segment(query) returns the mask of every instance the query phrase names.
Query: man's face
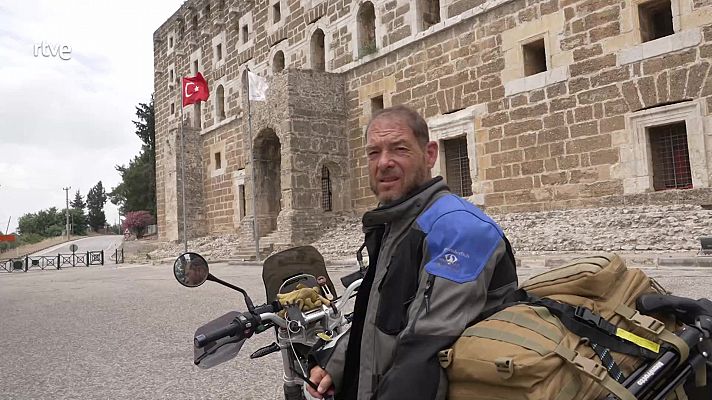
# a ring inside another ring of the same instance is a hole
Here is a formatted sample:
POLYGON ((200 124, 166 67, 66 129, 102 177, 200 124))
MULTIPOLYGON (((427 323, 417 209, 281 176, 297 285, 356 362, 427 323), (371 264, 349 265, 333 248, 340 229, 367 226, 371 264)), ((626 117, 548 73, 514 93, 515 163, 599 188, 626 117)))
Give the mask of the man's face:
POLYGON ((437 142, 428 142, 424 148, 419 144, 414 133, 406 122, 397 117, 385 115, 371 122, 367 135, 367 142, 366 149, 368 160, 370 186, 380 203, 385 204, 399 199, 426 182, 430 179, 430 170, 433 166, 437 157, 437 142))
POLYGON ((196 284, 200 280, 198 271, 197 267, 190 265, 188 266, 187 275, 187 280, 189 284, 196 284))

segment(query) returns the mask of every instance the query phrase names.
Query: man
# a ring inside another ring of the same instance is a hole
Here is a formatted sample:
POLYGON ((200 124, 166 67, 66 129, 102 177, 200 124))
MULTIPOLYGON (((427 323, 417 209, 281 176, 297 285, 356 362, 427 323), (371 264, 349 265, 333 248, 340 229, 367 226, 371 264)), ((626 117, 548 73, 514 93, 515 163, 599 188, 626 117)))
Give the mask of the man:
POLYGON ((419 114, 406 107, 399 106, 385 109, 375 115, 367 126, 367 151, 370 185, 379 202, 379 207, 363 215, 363 223, 369 257, 369 267, 356 299, 353 322, 347 335, 338 338, 331 350, 318 353, 314 357, 318 365, 311 369, 310 378, 319 388, 318 393, 309 387, 310 393, 317 398, 336 392, 336 399, 420 400, 444 399, 447 392, 446 377, 438 362, 437 353, 452 344, 462 332, 484 309, 501 303, 504 297, 517 286, 514 258, 502 230, 477 207, 450 192, 441 177, 431 179, 431 170, 438 156, 438 142, 429 141, 427 124, 419 114))
POLYGON ((200 257, 196 257, 191 260, 186 269, 185 278, 186 284, 192 286, 197 286, 203 283, 207 277, 208 273, 208 268, 205 260, 200 257))

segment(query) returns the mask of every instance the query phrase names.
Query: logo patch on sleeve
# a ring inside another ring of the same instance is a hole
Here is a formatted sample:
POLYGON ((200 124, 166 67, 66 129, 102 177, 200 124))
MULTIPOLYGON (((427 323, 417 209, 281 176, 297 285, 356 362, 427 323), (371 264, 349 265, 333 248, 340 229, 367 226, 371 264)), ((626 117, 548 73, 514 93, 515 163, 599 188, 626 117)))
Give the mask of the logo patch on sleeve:
POLYGON ((425 267, 427 272, 436 276, 460 283, 474 281, 483 270, 502 239, 501 231, 497 225, 472 205, 480 213, 474 213, 455 196, 445 196, 439 200, 418 219, 418 223, 425 233, 429 255, 429 259, 425 267))

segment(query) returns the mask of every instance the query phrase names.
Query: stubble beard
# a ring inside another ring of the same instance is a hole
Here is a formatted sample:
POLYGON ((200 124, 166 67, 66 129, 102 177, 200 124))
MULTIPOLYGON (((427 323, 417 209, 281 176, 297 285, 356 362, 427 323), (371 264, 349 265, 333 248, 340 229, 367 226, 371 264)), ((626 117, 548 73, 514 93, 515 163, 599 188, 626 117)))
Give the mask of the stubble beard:
POLYGON ((386 205, 398 201, 411 193, 431 178, 428 168, 424 165, 415 172, 411 179, 407 180, 403 177, 404 182, 401 191, 396 193, 393 191, 391 196, 385 197, 380 195, 378 189, 378 178, 374 178, 370 177, 369 180, 370 188, 378 200, 381 205, 386 205))

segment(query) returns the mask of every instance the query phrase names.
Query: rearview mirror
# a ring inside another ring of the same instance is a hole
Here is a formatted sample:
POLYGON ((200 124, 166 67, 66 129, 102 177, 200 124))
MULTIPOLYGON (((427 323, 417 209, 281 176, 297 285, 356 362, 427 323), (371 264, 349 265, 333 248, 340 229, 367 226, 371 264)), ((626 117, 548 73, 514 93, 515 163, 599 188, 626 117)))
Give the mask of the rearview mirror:
POLYGON ((177 258, 174 264, 174 275, 179 283, 187 287, 196 287, 202 285, 207 280, 209 273, 208 263, 202 256, 196 253, 189 252, 181 255, 177 258))

